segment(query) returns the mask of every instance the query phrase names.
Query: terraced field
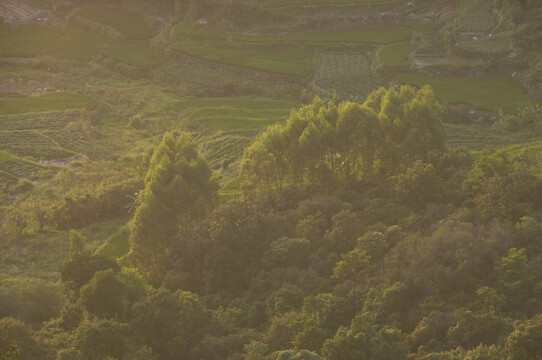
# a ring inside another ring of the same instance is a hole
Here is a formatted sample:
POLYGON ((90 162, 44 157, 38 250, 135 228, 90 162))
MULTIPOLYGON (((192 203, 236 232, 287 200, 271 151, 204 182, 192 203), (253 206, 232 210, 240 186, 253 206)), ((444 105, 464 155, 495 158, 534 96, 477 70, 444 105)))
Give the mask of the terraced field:
POLYGON ((186 126, 197 126, 216 131, 248 130, 263 129, 270 125, 285 120, 289 115, 291 110, 299 105, 291 102, 262 99, 240 99, 216 98, 214 99, 188 100, 180 101, 171 105, 170 108, 175 111, 186 113, 181 121, 181 125, 186 126))
POLYGON ((171 49, 178 51, 184 54, 205 60, 240 67, 244 67, 261 71, 293 76, 302 77, 307 77, 313 70, 313 63, 314 53, 300 49, 289 49, 280 51, 261 48, 257 47, 253 49, 240 49, 228 48, 211 43, 181 42, 176 42, 171 45, 171 49))
POLYGON ((62 36, 63 32, 51 26, 44 26, 36 24, 24 24, 12 26, 6 25, 0 20, 0 56, 19 57, 33 57, 40 53, 46 46, 62 36))
POLYGON ((156 32, 141 13, 114 7, 85 7, 77 11, 78 15, 82 16, 106 25, 113 27, 125 35, 132 37, 141 37, 148 38, 154 36, 156 32))
POLYGON ((0 115, 9 114, 18 114, 42 112, 53 111, 58 111, 74 109, 94 109, 96 106, 96 100, 92 97, 88 95, 79 94, 63 91, 59 92, 52 92, 19 98, 0 98, 0 115))
POLYGON ((432 86, 437 96, 445 103, 461 103, 470 105, 481 110, 485 110, 497 113, 501 109, 505 112, 511 113, 530 104, 536 103, 536 101, 527 95, 521 83, 513 78, 500 75, 491 75, 475 77, 442 77, 412 74, 408 74, 404 73, 397 76, 402 83, 414 85, 419 87, 428 84, 432 86))
POLYGON ((117 61, 129 64, 134 66, 147 68, 150 67, 154 67, 162 64, 167 61, 167 57, 160 52, 151 48, 145 41, 139 40, 129 40, 121 44, 111 44, 102 52, 107 56, 117 61))
POLYGON ((316 74, 314 84, 318 87, 331 93, 335 90, 339 96, 343 98, 357 98, 362 101, 372 90, 384 85, 383 82, 373 77, 370 64, 365 55, 361 54, 323 54, 320 61, 320 65, 316 74))
POLYGON ((526 139, 516 138, 506 131, 487 125, 471 125, 449 124, 444 124, 447 136, 447 143, 448 147, 456 147, 463 146, 472 151, 482 150, 485 147, 489 145, 499 148, 500 147, 509 146, 513 144, 527 143, 532 141, 532 139, 526 139))

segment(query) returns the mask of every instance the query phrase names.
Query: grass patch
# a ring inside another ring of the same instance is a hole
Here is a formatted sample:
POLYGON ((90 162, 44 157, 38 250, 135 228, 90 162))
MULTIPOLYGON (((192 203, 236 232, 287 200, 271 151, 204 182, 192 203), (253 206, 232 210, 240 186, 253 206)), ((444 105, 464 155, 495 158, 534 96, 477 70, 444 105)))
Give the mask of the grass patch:
POLYGON ((219 198, 219 204, 222 205, 233 199, 238 198, 242 195, 241 188, 240 190, 241 182, 241 177, 236 177, 229 181, 224 186, 220 188, 218 192, 219 198))
POLYGON ((430 23, 429 23, 409 22, 411 21, 407 22, 403 22, 401 25, 406 28, 410 29, 420 34, 428 33, 434 31, 434 26, 430 23))
POLYGON ((141 13, 119 8, 109 7, 89 7, 78 10, 79 15, 103 24, 113 27, 122 33, 128 36, 150 38, 156 34, 155 30, 147 22, 141 13))
POLYGON ((178 101, 169 105, 169 108, 174 111, 178 112, 193 108, 220 107, 240 108, 252 110, 256 110, 277 109, 290 111, 292 108, 296 108, 300 105, 294 102, 266 99, 254 99, 232 98, 206 98, 204 99, 187 99, 178 101))
POLYGON ((493 14, 495 4, 491 1, 483 0, 472 1, 474 0, 462 0, 459 7, 457 19, 457 24, 459 32, 489 32, 497 25, 497 21, 493 14))
POLYGON ((53 27, 34 24, 26 24, 11 26, 6 25, 0 21, 0 56, 23 57, 32 57, 36 55, 49 44, 63 35, 62 31, 53 27))
POLYGON ((489 145, 499 148, 505 146, 509 146, 513 144, 524 143, 530 140, 520 139, 515 137, 505 130, 494 127, 495 126, 478 125, 450 124, 446 123, 444 126, 447 136, 447 143, 448 147, 458 147, 462 146, 466 147, 470 150, 475 151, 481 150, 489 145))
POLYGON ((104 49, 103 53, 114 60, 138 67, 154 67, 162 64, 166 62, 167 58, 164 54, 157 50, 152 49, 145 41, 139 40, 129 40, 124 43, 119 45, 111 45, 104 49))
POLYGON ((315 85, 320 88, 329 92, 336 91, 340 97, 355 97, 364 98, 373 90, 383 85, 380 81, 374 78, 371 71, 371 67, 366 57, 362 54, 322 54, 320 64, 316 74, 315 85))
POLYGON ((263 99, 229 99, 223 98, 220 99, 185 100, 171 105, 170 108, 176 111, 180 111, 192 109, 193 111, 188 115, 182 119, 181 125, 198 125, 214 131, 251 130, 265 128, 270 125, 284 120, 288 117, 292 108, 296 107, 297 104, 284 101, 278 101, 263 99))
POLYGON ((365 4, 382 3, 386 3, 397 2, 397 0, 334 0, 269 0, 264 3, 264 6, 269 8, 289 6, 298 5, 331 5, 354 4, 365 4))
POLYGON ((171 29, 170 35, 175 38, 180 40, 185 36, 202 38, 203 39, 222 40, 226 40, 227 36, 221 33, 210 31, 205 30, 200 26, 194 26, 190 24, 183 22, 179 22, 171 29))
POLYGON ((23 98, 0 98, 0 114, 18 114, 38 112, 57 111, 72 109, 92 109, 96 107, 96 100, 91 96, 62 91, 63 92, 53 92, 34 96, 30 96, 23 98))
POLYGON ((101 51, 108 42, 106 39, 95 33, 72 26, 68 28, 67 33, 63 36, 50 43, 40 54, 50 55, 55 57, 73 59, 86 61, 91 59, 95 55, 101 51))
POLYGON ((483 40, 463 42, 457 44, 456 51, 458 51, 463 55, 469 57, 481 57, 488 58, 492 56, 504 56, 509 52, 507 39, 481 39, 483 40))
POLYGON ((129 227, 125 225, 117 232, 108 237, 104 243, 96 250, 95 254, 104 256, 108 257, 112 259, 116 259, 125 255, 129 252, 130 248, 129 239, 130 232, 129 227))
POLYGON ((366 29, 340 30, 324 32, 315 32, 268 35, 258 35, 236 34, 232 35, 233 40, 247 42, 270 43, 298 42, 317 43, 332 43, 349 42, 379 44, 386 44, 409 40, 411 35, 410 31, 402 29, 383 28, 385 29, 366 29))
POLYGON ((179 51, 188 55, 210 61, 216 62, 268 72, 301 77, 307 77, 313 71, 313 53, 306 51, 296 49, 292 49, 280 51, 274 50, 236 50, 213 46, 212 44, 177 42, 170 47, 174 50, 179 51))
POLYGON ((413 85, 420 87, 426 84, 431 85, 439 99, 446 103, 460 103, 467 104, 479 109, 495 112, 502 110, 507 113, 515 112, 519 108, 523 108, 531 104, 537 103, 536 101, 527 95, 521 83, 513 78, 500 75, 493 75, 474 77, 436 77, 423 75, 409 74, 398 74, 397 77, 400 82, 413 85))
POLYGON ((0 151, 0 165, 8 162, 12 160, 14 159, 8 154, 4 152, 0 151))
POLYGON ((416 48, 408 42, 402 42, 400 43, 384 46, 378 49, 374 56, 372 64, 375 73, 380 73, 392 70, 392 71, 408 69, 409 66, 408 61, 408 55, 416 48))

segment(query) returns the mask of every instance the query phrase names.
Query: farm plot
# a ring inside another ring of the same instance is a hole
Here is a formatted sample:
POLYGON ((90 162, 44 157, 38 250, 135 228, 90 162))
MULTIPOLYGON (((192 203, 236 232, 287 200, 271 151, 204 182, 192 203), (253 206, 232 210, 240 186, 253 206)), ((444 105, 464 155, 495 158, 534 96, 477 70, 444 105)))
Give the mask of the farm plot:
POLYGON ((185 100, 171 105, 171 109, 177 111, 181 111, 189 113, 181 121, 181 125, 197 125, 214 131, 248 130, 263 129, 270 125, 284 120, 289 116, 291 109, 296 107, 295 103, 284 101, 280 101, 264 99, 231 99, 223 98, 221 99, 185 100))
POLYGON ((149 67, 154 67, 162 64, 167 61, 167 57, 157 50, 152 49, 145 41, 137 40, 129 40, 124 43, 116 45, 110 44, 107 48, 103 50, 103 54, 117 61, 129 64, 135 66, 148 68, 149 67))
POLYGON ((493 15, 494 4, 492 1, 482 0, 462 0, 459 7, 457 19, 457 27, 460 32, 472 33, 489 32, 497 25, 497 21, 493 15))
POLYGON ((331 92, 335 90, 339 96, 343 97, 364 98, 373 90, 384 84, 372 76, 371 68, 367 59, 363 54, 325 54, 321 56, 320 65, 316 74, 314 84, 318 87, 327 91, 331 92))
POLYGON ((54 147, 56 146, 51 140, 32 131, 2 131, 0 134, 0 147, 4 148, 8 146, 25 146, 31 144, 32 146, 45 147, 54 147))
POLYGON ((290 6, 297 5, 332 5, 355 4, 362 4, 385 3, 389 3, 396 2, 399 0, 269 0, 264 2, 264 6, 269 8, 290 6))
POLYGON ((187 55, 209 61, 215 62, 267 72, 302 77, 308 76, 313 71, 313 61, 314 53, 300 49, 286 49, 281 51, 273 50, 253 49, 249 50, 225 48, 209 43, 204 44, 192 42, 176 42, 171 45, 171 49, 178 51, 187 55))
POLYGON ((51 92, 40 95, 30 96, 22 98, 0 98, 0 115, 7 114, 18 114, 53 111, 58 111, 72 109, 93 109, 96 105, 96 101, 92 96, 85 95, 62 91, 63 92, 51 92))
POLYGON ((226 133, 221 133, 221 134, 205 140, 201 145, 205 150, 204 156, 212 169, 219 169, 221 166, 226 167, 240 159, 243 154, 244 149, 251 143, 252 137, 244 134, 226 133))
POLYGON ((154 69, 152 73, 154 77, 166 82, 185 85, 189 87, 192 85, 197 85, 193 88, 202 89, 208 91, 215 92, 221 88, 230 86, 233 84, 238 87, 252 89, 256 87, 265 88, 270 88, 276 84, 259 78, 244 76, 217 70, 207 67, 200 66, 183 62, 168 62, 154 69))
POLYGON ((532 141, 527 139, 520 139, 516 138, 505 131, 491 126, 482 125, 443 124, 447 135, 447 143, 448 147, 456 147, 463 146, 473 151, 480 150, 489 145, 496 147, 500 147, 509 146, 514 144, 525 143, 532 141))
POLYGON ((150 24, 149 24, 141 13, 113 7, 88 7, 78 10, 77 14, 97 22, 113 27, 125 35, 132 37, 141 37, 148 38, 154 36, 156 33, 150 24))
POLYGON ((72 111, 70 112, 52 112, 35 114, 13 115, 6 115, 0 116, 0 131, 29 130, 59 130, 63 128, 77 117, 79 113, 78 111, 72 111))
POLYGON ((46 132, 47 135, 55 140, 62 148, 86 155, 87 156, 92 159, 103 160, 111 159, 112 157, 111 150, 104 146, 92 144, 89 138, 82 128, 80 124, 76 123, 58 131, 50 131, 46 132))
POLYGON ((23 21, 28 19, 34 16, 40 12, 40 9, 36 6, 35 2, 28 0, 4 0, 0 2, 0 17, 11 22, 16 21, 23 21))
POLYGON ((420 87, 428 83, 434 90, 438 98, 445 103, 461 103, 470 105, 478 109, 494 112, 501 110, 507 113, 515 112, 518 108, 522 108, 537 102, 527 95, 521 83, 513 78, 500 75, 492 75, 473 77, 441 77, 411 74, 397 74, 398 80, 403 83, 414 85, 420 87))
POLYGON ((408 41, 400 43, 384 46, 378 49, 373 58, 372 63, 373 70, 376 74, 390 71, 405 70, 409 68, 408 57, 415 48, 408 41))
POLYGON ((43 170, 43 167, 17 160, 13 160, 0 164, 0 172, 3 172, 16 178, 28 178, 42 170, 43 170))
POLYGON ((388 44, 403 41, 410 40, 411 32, 404 29, 390 28, 381 28, 379 29, 363 29, 341 30, 322 32, 292 33, 290 34, 276 34, 272 35, 262 34, 251 35, 245 34, 232 34, 232 40, 247 42, 268 43, 302 42, 307 43, 338 43, 347 42, 377 44, 388 44))
POLYGON ((484 58, 486 59, 497 56, 503 56, 507 55, 510 51, 508 45, 508 40, 504 38, 500 38, 498 39, 484 39, 476 41, 461 42, 457 44, 456 51, 467 57, 471 57, 484 58))
POLYGON ((63 35, 63 31, 51 26, 45 26, 34 24, 25 24, 9 26, 0 21, 0 56, 21 57, 32 57, 36 55, 49 44, 63 35))
POLYGON ((74 154, 63 149, 62 149, 50 139, 33 131, 0 131, 0 148, 10 154, 21 157, 27 157, 29 156, 40 160, 65 158, 73 155, 74 154))
POLYGON ((90 60, 92 57, 100 52, 109 41, 97 34, 74 26, 69 26, 65 35, 57 39, 52 42, 40 52, 41 54, 48 55, 55 57, 79 60, 90 60))

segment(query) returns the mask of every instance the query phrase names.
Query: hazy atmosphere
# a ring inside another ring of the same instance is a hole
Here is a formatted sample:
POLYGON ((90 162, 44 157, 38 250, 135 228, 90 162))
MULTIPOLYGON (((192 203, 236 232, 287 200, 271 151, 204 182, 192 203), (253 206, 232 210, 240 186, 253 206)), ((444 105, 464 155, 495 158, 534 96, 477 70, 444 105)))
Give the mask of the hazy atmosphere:
POLYGON ((531 0, 0 0, 0 360, 542 360, 542 1, 531 0))

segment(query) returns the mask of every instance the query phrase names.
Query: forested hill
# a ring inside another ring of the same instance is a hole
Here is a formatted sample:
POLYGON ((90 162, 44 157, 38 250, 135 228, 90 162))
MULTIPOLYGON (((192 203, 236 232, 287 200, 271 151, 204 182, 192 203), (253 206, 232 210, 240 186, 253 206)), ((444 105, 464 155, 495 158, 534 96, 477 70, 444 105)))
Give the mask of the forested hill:
POLYGON ((409 2, 396 0, 204 0, 115 1, 0 0, 0 219, 0 358, 12 360, 542 360, 542 6, 539 1, 446 0, 409 2))

